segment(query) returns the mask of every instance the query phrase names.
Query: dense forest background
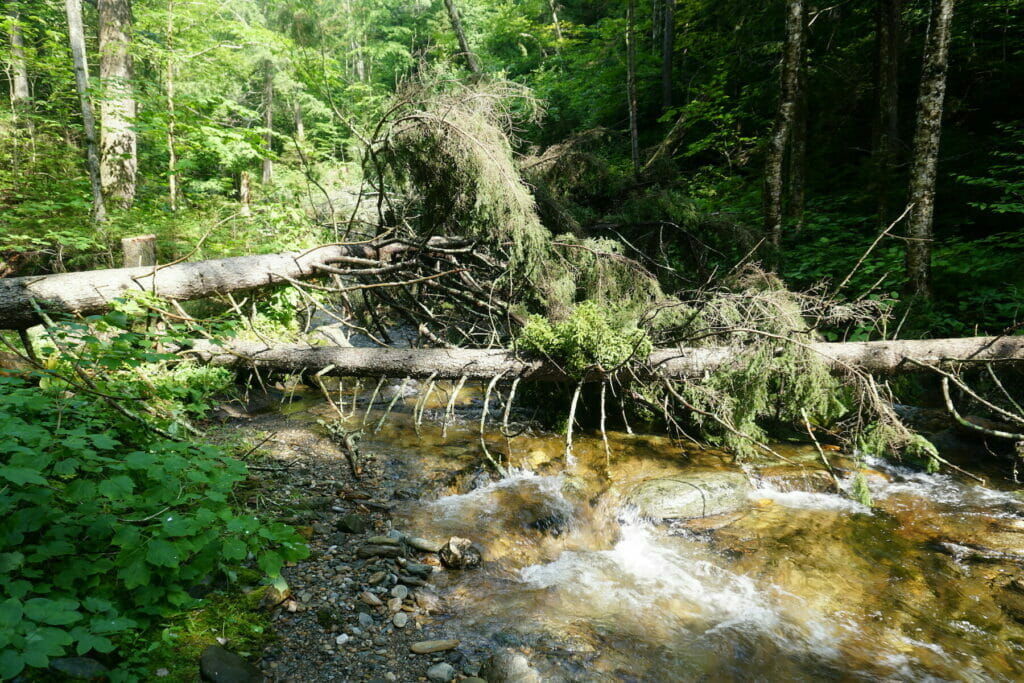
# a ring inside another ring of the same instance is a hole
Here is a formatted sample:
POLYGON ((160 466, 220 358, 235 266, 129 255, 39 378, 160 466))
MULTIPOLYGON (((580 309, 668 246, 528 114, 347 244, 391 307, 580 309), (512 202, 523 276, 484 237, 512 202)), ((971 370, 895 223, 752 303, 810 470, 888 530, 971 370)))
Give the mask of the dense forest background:
MULTIPOLYGON (((96 222, 86 162, 87 145, 67 29, 67 8, 60 2, 8 0, 4 6, 3 117, 0 121, 0 246, 6 275, 117 264, 111 250, 121 236, 156 231, 163 260, 186 254, 208 233, 195 256, 276 251, 323 241, 345 213, 363 178, 364 144, 408 83, 430 79, 504 79, 524 86, 543 113, 522 119, 514 145, 544 222, 553 232, 621 239, 672 269, 673 286, 696 287, 752 250, 757 258, 778 268, 790 288, 807 289, 826 277, 838 282, 908 202, 921 85, 934 6, 954 4, 908 0, 839 3, 694 1, 625 2, 320 0, 315 2, 127 0, 82 3, 88 98, 96 109, 107 196, 104 221, 96 222), (772 213, 781 210, 780 244, 773 248, 772 213), (778 139, 781 104, 789 104, 784 139, 778 139), (222 218, 252 210, 244 227, 222 218), (799 10, 799 44, 786 17, 799 10), (556 149, 560 163, 539 163, 556 149)), ((910 291, 933 296, 917 303, 901 333, 929 336, 998 332, 1016 323, 1021 295, 1024 134, 1020 100, 1022 3, 1018 0, 957 2, 950 29, 937 172, 929 292, 908 285, 905 257, 908 217, 886 234, 845 287, 845 293, 907 302, 910 291)))

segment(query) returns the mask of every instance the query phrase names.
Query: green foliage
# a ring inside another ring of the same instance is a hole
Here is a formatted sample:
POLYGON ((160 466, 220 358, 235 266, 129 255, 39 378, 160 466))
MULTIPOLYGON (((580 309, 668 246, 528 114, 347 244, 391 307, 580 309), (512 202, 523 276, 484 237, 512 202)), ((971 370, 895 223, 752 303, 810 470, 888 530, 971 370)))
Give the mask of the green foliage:
POLYGON ((553 324, 541 316, 531 316, 521 332, 516 346, 523 351, 553 360, 566 370, 572 377, 582 377, 588 369, 594 368, 606 371, 612 371, 635 359, 644 360, 652 350, 651 341, 645 332, 635 327, 618 327, 613 325, 608 315, 592 302, 584 302, 575 308, 568 318, 553 324))
POLYGON ((212 573, 232 574, 250 555, 270 579, 279 580, 282 563, 305 556, 306 547, 291 529, 233 508, 232 489, 245 478, 246 467, 217 448, 164 438, 150 427, 182 425, 182 416, 203 412, 210 392, 223 390, 228 380, 222 373, 186 366, 163 366, 162 372, 150 372, 167 357, 153 350, 151 336, 123 329, 124 313, 109 314, 97 334, 80 327, 63 331, 59 348, 49 348, 51 371, 36 378, 37 387, 25 379, 0 376, 0 550, 0 609, 7 618, 0 619, 0 677, 11 678, 27 667, 45 667, 50 658, 67 654, 112 653, 126 635, 194 602, 185 591, 212 573), (94 392, 128 406, 132 417, 115 410, 94 392), (81 386, 77 372, 91 377, 92 387, 81 386), (133 412, 149 404, 156 416, 133 412))

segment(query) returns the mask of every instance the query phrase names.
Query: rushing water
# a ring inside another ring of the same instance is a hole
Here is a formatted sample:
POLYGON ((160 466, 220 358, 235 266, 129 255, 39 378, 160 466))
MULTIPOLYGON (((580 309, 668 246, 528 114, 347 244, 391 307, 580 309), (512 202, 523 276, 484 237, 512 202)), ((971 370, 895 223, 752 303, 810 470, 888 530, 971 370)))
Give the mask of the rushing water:
MULTIPOLYGON (((573 463, 567 464, 561 437, 533 434, 510 439, 488 433, 489 450, 509 457, 510 476, 497 481, 480 476, 482 456, 475 424, 454 424, 445 439, 425 422, 417 436, 407 414, 392 414, 380 433, 366 436, 364 451, 386 459, 396 497, 395 527, 435 540, 457 535, 474 540, 483 550, 484 565, 478 570, 437 573, 432 581, 446 599, 450 614, 443 628, 484 649, 503 647, 524 653, 545 680, 1012 680, 1024 678, 1024 500, 1016 493, 869 460, 864 468, 874 500, 873 509, 824 491, 813 451, 790 447, 785 454, 808 464, 812 474, 772 464, 747 469, 753 484, 741 509, 715 518, 668 524, 640 519, 626 500, 638 482, 693 472, 735 471, 738 466, 725 453, 677 445, 662 437, 610 434, 610 457, 597 435, 584 435, 575 443, 573 463)), ((855 466, 837 455, 839 465, 855 466)))

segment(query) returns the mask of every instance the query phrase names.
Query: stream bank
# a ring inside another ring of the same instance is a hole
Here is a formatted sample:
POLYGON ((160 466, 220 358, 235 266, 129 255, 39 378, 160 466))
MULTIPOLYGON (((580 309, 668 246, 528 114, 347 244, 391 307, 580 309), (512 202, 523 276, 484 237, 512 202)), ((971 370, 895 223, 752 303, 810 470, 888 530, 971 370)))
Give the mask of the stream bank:
MULTIPOLYGON (((313 558, 285 571, 294 596, 275 609, 275 627, 281 639, 265 653, 260 666, 274 681, 412 680, 480 675, 497 681, 517 670, 521 680, 670 680, 705 678, 1006 680, 1024 675, 1024 500, 1014 491, 989 488, 870 460, 864 470, 876 504, 872 510, 833 493, 812 449, 782 448, 800 467, 772 464, 743 470, 724 452, 676 445, 664 437, 610 433, 610 459, 598 437, 585 435, 577 441, 575 465, 565 465, 562 437, 528 432, 509 441, 496 432, 486 434, 491 452, 512 452, 510 477, 498 481, 482 468, 477 423, 481 401, 476 397, 442 439, 438 406, 429 407, 419 434, 402 399, 377 434, 367 433, 362 443, 364 478, 354 483, 345 459, 316 422, 331 417, 330 407, 312 401, 248 419, 239 418, 236 427, 261 433, 276 432, 262 466, 288 468, 254 472, 279 490, 278 510, 312 537, 313 558), (435 554, 409 551, 408 561, 431 566, 425 586, 412 585, 402 604, 406 625, 396 629, 389 607, 391 574, 415 579, 392 557, 360 557, 371 538, 397 531, 439 543, 454 535, 473 540, 482 551, 482 568, 462 571, 442 570, 435 554), (694 505, 693 484, 704 491, 698 518, 655 523, 636 512, 651 505, 694 505), (455 649, 414 655, 414 642, 458 639, 455 649), (360 534, 338 530, 354 514, 367 524, 360 534), (639 494, 662 481, 660 498, 639 494), (368 590, 385 604, 371 605, 360 595, 368 590), (718 481, 724 494, 715 494, 701 480, 718 481)), ((836 453, 835 464, 852 469, 853 462, 836 453)))

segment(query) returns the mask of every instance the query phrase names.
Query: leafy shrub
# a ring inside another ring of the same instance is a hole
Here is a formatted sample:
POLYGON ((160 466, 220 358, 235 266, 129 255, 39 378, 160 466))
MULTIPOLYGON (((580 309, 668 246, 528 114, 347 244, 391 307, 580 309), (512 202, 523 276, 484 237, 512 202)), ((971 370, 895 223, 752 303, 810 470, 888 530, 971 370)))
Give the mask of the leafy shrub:
POLYGON ((192 602, 186 591, 211 573, 222 572, 232 579, 236 567, 251 557, 269 578, 279 581, 283 562, 299 559, 309 551, 292 529, 233 509, 232 490, 246 475, 246 466, 217 448, 167 438, 157 432, 178 414, 201 410, 208 390, 223 388, 224 377, 194 368, 172 368, 156 383, 131 372, 160 359, 147 335, 123 330, 115 335, 109 328, 102 338, 79 330, 53 351, 55 372, 39 378, 0 377, 0 678, 11 678, 27 667, 46 667, 51 658, 67 654, 114 653, 119 639, 192 602), (155 417, 135 412, 162 394, 166 409, 155 417), (70 364, 91 380, 92 386, 78 384, 73 374, 55 374, 70 364), (183 394, 171 388, 175 380, 202 379, 183 394), (132 416, 120 412, 99 397, 112 395, 132 416))

